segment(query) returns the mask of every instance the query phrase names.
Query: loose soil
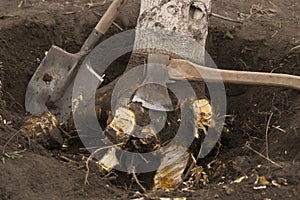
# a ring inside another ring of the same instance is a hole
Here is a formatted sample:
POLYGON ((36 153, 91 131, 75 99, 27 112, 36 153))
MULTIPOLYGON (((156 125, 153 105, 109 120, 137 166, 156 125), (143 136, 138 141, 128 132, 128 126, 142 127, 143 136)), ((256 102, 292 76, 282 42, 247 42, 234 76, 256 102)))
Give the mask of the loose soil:
MULTIPOLYGON (((206 186, 200 184, 191 191, 178 190, 171 192, 148 192, 147 197, 185 197, 192 199, 298 199, 300 176, 299 144, 300 140, 300 92, 284 88, 232 85, 226 85, 228 100, 228 114, 227 125, 220 142, 219 155, 214 150, 209 156, 198 163, 208 170, 206 165, 212 161, 223 164, 214 166, 216 171, 208 174, 210 180, 206 186), (279 187, 269 185, 266 189, 254 190, 262 183, 255 184, 256 176, 264 177, 270 182, 275 181, 283 184, 279 187), (231 182, 243 176, 249 177, 240 183, 231 182), (272 163, 262 156, 268 154, 272 163), (268 133, 268 149, 266 143, 266 133, 268 133)), ((52 43, 72 52, 76 52, 107 7, 109 2, 103 5, 101 0, 92 2, 85 0, 70 2, 59 0, 28 0, 19 8, 20 0, 0 1, 0 72, 1 88, 0 111, 0 151, 6 146, 5 151, 10 155, 15 151, 21 151, 26 139, 16 136, 6 145, 29 116, 24 110, 24 98, 27 84, 52 43)), ((244 18, 243 24, 229 22, 211 17, 207 49, 219 68, 241 70, 285 73, 300 75, 300 3, 296 0, 213 0, 212 12, 233 18, 244 18)), ((84 160, 89 155, 78 152, 78 142, 68 151, 46 150, 37 145, 28 150, 15 155, 15 159, 9 158, 5 159, 5 164, 0 163, 0 199, 124 199, 139 197, 138 193, 109 178, 101 178, 95 166, 91 166, 92 170, 89 176, 89 185, 84 185, 85 171, 84 160)), ((115 22, 126 30, 134 27, 138 11, 138 3, 130 3, 115 22)), ((121 32, 116 26, 112 26, 106 37, 121 32)), ((114 65, 123 66, 127 62, 126 58, 117 60, 114 65)))

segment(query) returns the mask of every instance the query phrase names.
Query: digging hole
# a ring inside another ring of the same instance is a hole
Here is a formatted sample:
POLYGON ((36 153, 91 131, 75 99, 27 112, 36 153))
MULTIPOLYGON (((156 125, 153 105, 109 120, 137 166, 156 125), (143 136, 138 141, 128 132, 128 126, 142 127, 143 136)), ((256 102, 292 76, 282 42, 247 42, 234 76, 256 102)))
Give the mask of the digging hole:
MULTIPOLYGON (((23 105, 27 85, 31 77, 45 55, 45 52, 54 44, 70 52, 77 52, 84 39, 90 33, 90 29, 81 32, 65 31, 74 29, 71 25, 64 26, 68 24, 68 19, 58 24, 54 23, 47 23, 32 21, 22 21, 2 30, 0 34, 1 42, 5 48, 0 49, 0 58, 3 63, 3 88, 4 92, 3 99, 6 103, 1 106, 5 106, 7 117, 12 119, 16 124, 21 124, 21 118, 25 112, 23 105), (17 116, 16 120, 13 116, 17 116)), ((208 50, 212 56, 217 65, 224 68, 245 70, 249 69, 240 60, 246 61, 248 66, 251 66, 251 70, 268 70, 264 68, 269 56, 264 54, 260 61, 255 59, 260 48, 260 41, 248 41, 237 38, 234 42, 231 38, 226 38, 226 33, 225 31, 214 28, 210 30, 208 42, 208 50), (246 55, 240 53, 245 45, 250 49, 256 50, 246 55)), ((238 101, 242 102, 247 101, 247 94, 252 92, 251 87, 241 86, 228 86, 227 91, 229 95, 229 111, 248 109, 244 106, 235 109, 236 95, 240 96, 238 101), (232 101, 235 105, 230 105, 232 101)), ((109 67, 105 73, 107 76, 103 85, 107 84, 113 80, 124 71, 126 65, 131 54, 126 54, 118 59, 109 67)), ((43 80, 46 82, 52 82, 52 77, 46 74, 43 80)), ((236 123, 241 125, 246 118, 240 117, 236 123)), ((93 27, 94 24, 90 22, 88 26, 93 27)))
MULTIPOLYGON (((3 48, 0 49, 0 60, 3 66, 3 73, 1 73, 3 84, 3 101, 1 101, 1 108, 2 114, 5 118, 13 121, 17 128, 21 125, 25 115, 24 104, 24 98, 27 85, 31 77, 45 55, 45 53, 53 43, 70 52, 74 52, 78 51, 84 39, 89 33, 91 29, 88 29, 81 32, 76 31, 72 31, 72 25, 67 19, 59 24, 54 23, 47 23, 32 21, 22 21, 2 29, 0 33, 0 41, 3 48)), ((287 130, 292 130, 299 122, 299 116, 295 115, 291 121, 288 113, 296 112, 290 107, 296 104, 291 102, 296 99, 298 94, 294 91, 287 90, 280 88, 254 87, 226 85, 228 97, 228 113, 233 117, 227 120, 227 125, 228 131, 222 137, 221 158, 224 162, 228 162, 235 157, 245 155, 245 150, 241 150, 244 145, 247 141, 251 141, 255 148, 259 148, 264 145, 264 131, 266 127, 267 115, 261 116, 264 113, 270 112, 273 105, 279 110, 275 111, 272 123, 278 123, 287 130)), ((234 69, 258 71, 270 71, 273 69, 268 64, 271 60, 274 65, 281 62, 286 59, 299 65, 299 59, 297 55, 287 55, 281 52, 274 55, 268 46, 264 45, 260 40, 254 40, 252 41, 237 37, 233 40, 230 36, 235 30, 225 30, 221 28, 211 28, 207 47, 209 52, 218 66, 228 69, 234 69), (242 53, 245 46, 252 50, 246 54, 242 53)), ((123 72, 131 54, 128 54, 121 57, 113 63, 105 73, 108 75, 104 85, 110 82, 123 72)), ((289 159, 291 159, 297 155, 295 142, 290 138, 280 140, 277 146, 273 144, 272 148, 277 149, 281 149, 280 144, 288 144, 295 147, 289 159)), ((78 154, 80 148, 83 147, 80 141, 74 141, 71 149, 66 153, 73 154, 78 154)), ((223 175, 227 174, 236 179, 241 173, 230 169, 222 171, 223 175)), ((199 164, 204 164, 210 162, 218 148, 213 153, 205 159, 201 160, 199 164)), ((287 69, 280 69, 286 73, 292 73, 299 74, 299 70, 298 71, 291 67, 287 69)), ((50 83, 53 79, 49 76, 45 76, 43 80, 50 83)), ((250 164, 257 165, 261 161, 255 160, 253 161, 249 160, 250 164)), ((211 181, 218 183, 221 179, 221 175, 211 181)), ((94 23, 86 21, 92 27, 94 23)), ((274 137, 274 141, 278 140, 278 136, 274 137)), ((298 128, 294 128, 296 133, 298 128)))

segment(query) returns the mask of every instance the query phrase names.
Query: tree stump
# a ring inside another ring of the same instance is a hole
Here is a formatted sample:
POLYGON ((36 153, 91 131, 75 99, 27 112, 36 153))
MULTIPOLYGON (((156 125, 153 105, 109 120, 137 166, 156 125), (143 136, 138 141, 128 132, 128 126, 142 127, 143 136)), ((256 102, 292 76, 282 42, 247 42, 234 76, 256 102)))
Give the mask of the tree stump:
MULTIPOLYGON (((97 92, 96 97, 96 107, 101 125, 107 137, 116 147, 109 149, 99 162, 100 167, 108 172, 121 165, 126 165, 128 174, 139 174, 133 176, 141 187, 145 187, 153 189, 162 189, 171 190, 176 188, 183 180, 184 175, 188 172, 194 161, 193 156, 199 152, 202 136, 197 132, 204 127, 198 127, 199 117, 201 114, 201 108, 196 106, 197 101, 188 97, 178 102, 174 111, 170 112, 165 116, 158 111, 150 111, 144 108, 140 104, 131 102, 132 99, 120 97, 118 100, 120 103, 113 114, 110 107, 111 101, 112 91, 119 79, 118 79, 101 88, 97 92), (143 155, 149 152, 155 152, 159 159, 155 164, 155 170, 143 171, 143 169, 139 169, 137 164, 134 168, 131 162, 151 163, 151 158, 143 155), (182 128, 179 122, 186 118, 182 125, 190 127, 190 132, 177 136, 176 133, 182 128), (156 126, 148 126, 151 121, 149 115, 157 115, 157 120, 153 122, 156 126), (121 153, 117 153, 118 149, 135 153, 134 155, 130 156, 121 153), (182 109, 187 110, 182 117, 182 109), (188 143, 192 144, 187 148, 186 147, 188 143), (162 127, 157 131, 156 127, 162 127), (161 121, 166 122, 160 125, 161 121), (171 141, 176 138, 174 143, 171 141)), ((149 53, 160 53, 167 54, 172 58, 184 58, 198 64, 205 65, 205 45, 208 32, 208 17, 210 12, 211 4, 210 0, 188 0, 184 1, 172 0, 141 0, 141 7, 136 29, 136 36, 134 45, 135 49, 132 54, 126 72, 135 67, 144 63, 149 53), (198 44, 197 49, 191 47, 191 41, 198 44), (172 42, 167 40, 171 37, 179 39, 172 42)), ((204 83, 198 82, 193 82, 192 86, 197 95, 198 99, 205 98, 205 87, 204 83)), ((125 175, 124 179, 130 179, 125 175)))

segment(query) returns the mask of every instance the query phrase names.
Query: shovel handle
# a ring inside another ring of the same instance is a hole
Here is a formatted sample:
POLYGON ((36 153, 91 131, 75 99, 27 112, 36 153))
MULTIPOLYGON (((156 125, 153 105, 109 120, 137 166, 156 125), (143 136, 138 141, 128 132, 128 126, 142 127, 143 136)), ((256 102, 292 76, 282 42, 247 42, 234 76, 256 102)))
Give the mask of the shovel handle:
POLYGON ((105 34, 110 27, 114 20, 115 20, 119 13, 121 8, 126 4, 127 0, 114 0, 99 22, 96 26, 95 28, 97 31, 98 32, 102 34, 105 34))
POLYGON ((81 52, 81 55, 86 55, 95 47, 102 37, 107 31, 109 29, 111 25, 118 15, 120 11, 120 9, 124 6, 127 1, 128 0, 113 0, 113 1, 105 13, 91 33, 83 45, 80 52, 81 52))
POLYGON ((232 70, 225 70, 207 67, 195 64, 191 62, 186 60, 176 59, 172 59, 168 67, 168 72, 171 79, 185 79, 199 81, 204 80, 210 82, 220 82, 236 84, 254 85, 277 86, 291 88, 295 89, 300 90, 300 76, 285 74, 274 73, 252 72, 232 70))

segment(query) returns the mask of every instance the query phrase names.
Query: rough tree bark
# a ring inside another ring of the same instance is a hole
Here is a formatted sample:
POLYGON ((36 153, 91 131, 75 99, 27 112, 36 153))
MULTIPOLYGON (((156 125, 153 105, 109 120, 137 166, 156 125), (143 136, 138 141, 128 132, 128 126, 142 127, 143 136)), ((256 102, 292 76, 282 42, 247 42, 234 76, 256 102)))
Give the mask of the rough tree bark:
MULTIPOLYGON (((205 65, 205 45, 208 32, 208 18, 211 6, 211 0, 141 0, 141 8, 136 28, 137 28, 134 47, 139 50, 133 52, 127 68, 127 70, 145 62, 147 54, 151 52, 163 52, 169 54, 171 58, 179 58, 183 57, 195 63, 205 65), (168 38, 175 35, 180 35, 177 41, 169 42, 168 38), (191 41, 198 44, 197 48, 191 48, 191 41), (160 47, 155 49, 153 46, 160 47)), ((153 137, 153 131, 145 130, 141 130, 146 138, 140 140, 133 142, 132 136, 129 132, 133 130, 135 125, 127 117, 133 115, 138 122, 140 115, 143 120, 147 121, 148 112, 139 106, 130 104, 127 110, 123 108, 118 110, 121 114, 117 117, 112 118, 108 117, 107 126, 105 130, 106 135, 116 144, 121 142, 126 145, 120 147, 140 153, 139 147, 143 146, 146 150, 157 150, 175 136, 170 130, 164 134, 171 134, 170 138, 154 133, 155 137, 153 137), (122 112, 126 117, 122 118, 122 112), (130 147, 130 145, 135 145, 135 147, 130 147), (127 127, 119 127, 122 125, 127 127)), ((167 148, 162 157, 155 173, 151 175, 151 181, 150 188, 155 189, 174 189, 182 182, 184 172, 191 165, 193 152, 187 151, 183 142, 174 144, 167 148)), ((96 103, 99 113, 105 118, 106 113, 102 108, 109 107, 111 92, 117 81, 113 81, 111 84, 100 89, 97 93, 98 99, 96 103)), ((121 163, 120 158, 115 153, 115 149, 110 149, 98 164, 108 171, 112 170, 112 165, 117 165, 121 163)), ((198 96, 204 96, 205 91, 203 83, 197 82, 194 87, 198 96)), ((169 119, 175 126, 177 122, 176 113, 169 119)), ((192 132, 186 134, 197 135, 197 127, 192 132)), ((124 105, 129 105, 129 98, 124 105)), ((129 173, 135 173, 133 170, 129 173)))

